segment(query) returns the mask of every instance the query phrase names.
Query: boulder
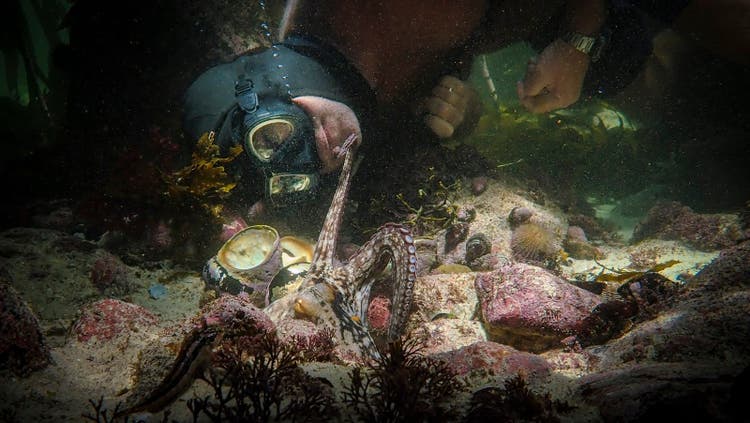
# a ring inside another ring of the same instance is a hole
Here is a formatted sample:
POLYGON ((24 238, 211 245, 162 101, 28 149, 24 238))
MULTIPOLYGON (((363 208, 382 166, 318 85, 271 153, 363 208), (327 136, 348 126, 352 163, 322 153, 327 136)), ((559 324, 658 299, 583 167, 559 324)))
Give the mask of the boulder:
POLYGON ((586 322, 597 322, 595 309, 603 302, 599 296, 570 284, 542 268, 521 263, 511 263, 495 271, 477 274, 475 286, 482 313, 482 318, 490 339, 525 351, 540 352, 559 346, 562 339, 569 336, 588 335, 590 331, 586 322))

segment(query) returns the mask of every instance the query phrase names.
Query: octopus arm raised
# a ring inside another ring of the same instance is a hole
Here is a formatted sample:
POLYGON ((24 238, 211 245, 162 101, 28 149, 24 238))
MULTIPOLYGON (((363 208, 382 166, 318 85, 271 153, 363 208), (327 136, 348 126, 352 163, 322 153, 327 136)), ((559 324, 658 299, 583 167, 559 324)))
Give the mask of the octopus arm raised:
POLYGON ((394 286, 393 291, 391 316, 387 332, 387 338, 389 342, 395 341, 403 332, 412 303, 413 293, 413 286, 416 279, 416 250, 413 237, 409 229, 402 225, 390 223, 381 227, 366 244, 361 247, 350 259, 346 267, 351 279, 357 282, 345 287, 359 309, 361 321, 365 322, 369 301, 371 285, 374 279, 374 274, 382 268, 389 259, 392 265, 394 286))

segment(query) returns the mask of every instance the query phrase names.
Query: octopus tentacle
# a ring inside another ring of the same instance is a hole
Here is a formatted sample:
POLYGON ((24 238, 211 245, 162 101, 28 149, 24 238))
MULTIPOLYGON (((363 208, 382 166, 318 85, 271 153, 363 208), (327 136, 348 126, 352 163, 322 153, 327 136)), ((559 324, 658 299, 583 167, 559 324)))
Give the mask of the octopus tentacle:
POLYGON ((395 341, 403 332, 413 299, 413 286, 416 279, 416 269, 417 259, 413 236, 408 228, 399 224, 389 223, 382 226, 367 243, 362 246, 350 259, 346 267, 351 274, 351 284, 345 288, 354 294, 355 299, 354 303, 359 305, 362 314, 366 314, 369 301, 370 286, 373 280, 372 275, 387 253, 392 262, 395 285, 393 294, 391 315, 387 335, 389 341, 395 341))
POLYGON ((311 265, 308 274, 315 275, 320 273, 324 269, 333 267, 337 240, 344 210, 344 207, 351 182, 352 172, 354 157, 354 146, 358 138, 356 134, 352 134, 347 139, 342 146, 340 154, 345 154, 345 157, 338 183, 337 189, 334 194, 331 206, 327 214, 318 240, 314 251, 311 265))

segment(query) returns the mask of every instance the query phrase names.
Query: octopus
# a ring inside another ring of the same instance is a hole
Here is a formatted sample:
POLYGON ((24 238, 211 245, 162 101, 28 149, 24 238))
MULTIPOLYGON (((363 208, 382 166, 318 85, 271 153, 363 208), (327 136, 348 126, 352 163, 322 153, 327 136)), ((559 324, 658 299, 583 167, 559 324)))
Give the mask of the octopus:
POLYGON ((386 334, 388 342, 394 342, 403 332, 412 303, 414 283, 416 279, 416 247, 410 230, 403 225, 388 223, 380 227, 378 231, 343 264, 335 258, 336 245, 352 174, 354 136, 350 136, 339 151, 345 157, 338 185, 314 250, 312 263, 297 292, 271 303, 265 310, 272 320, 277 323, 288 318, 302 318, 334 328, 337 341, 352 348, 356 353, 375 358, 379 355, 367 328, 367 312, 372 285, 376 275, 381 274, 390 262, 392 267, 394 285, 391 315, 386 334))
MULTIPOLYGON (((337 260, 335 253, 346 201, 352 178, 356 135, 351 135, 336 153, 344 160, 337 187, 314 250, 312 262, 297 290, 273 302, 262 310, 277 324, 288 319, 304 319, 333 330, 334 342, 364 360, 378 358, 380 354, 367 326, 367 314, 371 289, 375 280, 390 266, 393 287, 391 315, 386 332, 386 341, 395 342, 404 331, 412 303, 417 264, 416 247, 410 230, 401 224, 385 223, 372 237, 344 262, 337 260)), ((205 327, 193 332, 183 343, 173 368, 161 384, 145 400, 117 414, 121 416, 143 411, 156 411, 169 403, 188 387, 201 367, 197 362, 210 360, 210 347, 217 335, 217 329, 205 327)))

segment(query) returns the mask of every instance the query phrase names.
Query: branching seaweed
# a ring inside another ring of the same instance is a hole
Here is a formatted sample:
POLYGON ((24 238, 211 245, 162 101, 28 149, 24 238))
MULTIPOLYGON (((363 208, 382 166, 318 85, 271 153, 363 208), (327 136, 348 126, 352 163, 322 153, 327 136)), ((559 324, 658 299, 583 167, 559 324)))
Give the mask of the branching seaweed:
MULTIPOLYGON (((104 407, 104 399, 102 395, 97 401, 89 398, 89 403, 94 410, 94 414, 86 413, 81 416, 86 420, 101 423, 114 423, 119 420, 123 423, 130 423, 131 421, 130 417, 125 417, 121 419, 115 417, 121 411, 122 403, 116 404, 114 409, 110 410, 104 407)), ((161 422, 165 423, 169 422, 170 410, 165 410, 163 414, 161 422)))
POLYGON ((456 411, 449 406, 450 400, 463 388, 463 384, 456 379, 455 374, 445 362, 426 357, 420 353, 421 347, 416 340, 408 339, 389 344, 389 351, 367 368, 354 368, 350 373, 350 385, 343 393, 343 400, 361 421, 373 422, 428 421, 446 421, 456 417, 456 411))
POLYGON ((280 342, 274 333, 270 333, 257 337, 241 337, 226 339, 217 347, 214 358, 214 366, 201 378, 213 388, 213 396, 190 399, 188 406, 196 420, 201 414, 214 422, 234 421, 253 422, 280 421, 325 421, 336 414, 332 395, 327 391, 328 385, 307 375, 299 366, 303 354, 293 345, 280 342))
POLYGON ((473 393, 470 410, 466 422, 482 422, 486 421, 501 422, 537 422, 550 423, 560 421, 555 412, 564 412, 571 409, 569 405, 551 400, 549 394, 539 395, 534 393, 529 390, 523 377, 519 375, 508 380, 502 388, 494 387, 485 388, 473 393))
POLYGON ((409 202, 404 193, 397 193, 396 198, 402 207, 395 213, 401 218, 403 223, 413 228, 416 233, 425 234, 449 227, 455 223, 457 218, 457 208, 452 202, 450 198, 460 188, 460 182, 457 181, 447 185, 443 180, 439 178, 434 168, 430 166, 424 186, 418 189, 413 202, 409 202))

